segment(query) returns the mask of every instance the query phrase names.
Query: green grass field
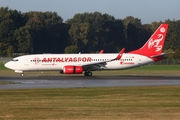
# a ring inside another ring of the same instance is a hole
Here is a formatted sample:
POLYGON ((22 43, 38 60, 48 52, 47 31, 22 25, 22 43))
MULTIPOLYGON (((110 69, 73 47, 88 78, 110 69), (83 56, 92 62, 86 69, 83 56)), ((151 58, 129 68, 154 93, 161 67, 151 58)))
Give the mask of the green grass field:
POLYGON ((0 70, 6 70, 8 69, 4 67, 4 63, 2 62, 0 62, 0 70))
POLYGON ((117 120, 121 119, 126 120, 179 120, 180 118, 180 86, 165 86, 163 87, 117 87, 95 88, 89 88, 53 89, 49 89, 11 90, 0 90, 0 119, 18 119, 16 120, 23 119, 56 119, 69 120, 73 119, 78 120, 90 120, 94 119, 99 120, 117 120))

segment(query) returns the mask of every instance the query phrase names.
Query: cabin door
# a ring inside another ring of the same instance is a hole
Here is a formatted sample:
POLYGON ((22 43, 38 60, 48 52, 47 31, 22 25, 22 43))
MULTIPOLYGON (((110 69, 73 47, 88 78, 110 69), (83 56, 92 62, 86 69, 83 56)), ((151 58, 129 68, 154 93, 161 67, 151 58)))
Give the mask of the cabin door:
POLYGON ((24 65, 27 66, 29 65, 28 57, 25 57, 24 61, 24 65))
POLYGON ((138 64, 141 65, 141 58, 138 58, 138 64))

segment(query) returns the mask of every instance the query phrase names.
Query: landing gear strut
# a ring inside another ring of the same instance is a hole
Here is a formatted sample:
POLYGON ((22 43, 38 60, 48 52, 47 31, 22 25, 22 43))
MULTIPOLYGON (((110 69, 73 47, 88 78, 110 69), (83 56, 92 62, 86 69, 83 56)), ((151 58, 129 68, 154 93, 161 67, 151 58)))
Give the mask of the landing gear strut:
POLYGON ((84 76, 92 76, 92 72, 90 71, 85 71, 84 74, 84 76))

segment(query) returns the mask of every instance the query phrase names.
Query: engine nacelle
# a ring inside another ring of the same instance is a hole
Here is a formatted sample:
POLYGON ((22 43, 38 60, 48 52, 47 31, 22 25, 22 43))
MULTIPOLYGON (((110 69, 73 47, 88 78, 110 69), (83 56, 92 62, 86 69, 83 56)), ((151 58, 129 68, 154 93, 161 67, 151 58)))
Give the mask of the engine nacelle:
POLYGON ((60 72, 60 73, 67 74, 82 74, 83 70, 82 66, 64 66, 63 70, 61 71, 60 72))

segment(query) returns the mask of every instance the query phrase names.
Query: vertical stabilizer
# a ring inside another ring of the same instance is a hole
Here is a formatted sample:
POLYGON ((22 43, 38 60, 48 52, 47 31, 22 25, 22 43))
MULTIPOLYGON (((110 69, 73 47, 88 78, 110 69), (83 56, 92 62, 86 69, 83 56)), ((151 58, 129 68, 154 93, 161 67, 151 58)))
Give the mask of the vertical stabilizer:
POLYGON ((138 54, 150 57, 151 56, 159 55, 161 54, 163 49, 166 36, 166 35, 168 28, 168 24, 161 24, 158 28, 152 35, 144 45, 144 46, 137 50, 129 52, 130 53, 138 54))

